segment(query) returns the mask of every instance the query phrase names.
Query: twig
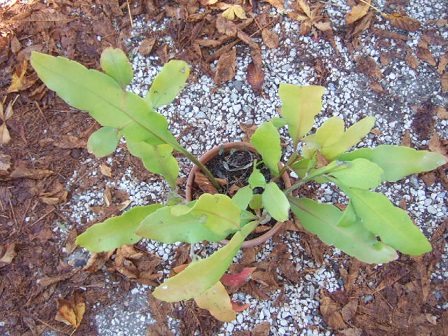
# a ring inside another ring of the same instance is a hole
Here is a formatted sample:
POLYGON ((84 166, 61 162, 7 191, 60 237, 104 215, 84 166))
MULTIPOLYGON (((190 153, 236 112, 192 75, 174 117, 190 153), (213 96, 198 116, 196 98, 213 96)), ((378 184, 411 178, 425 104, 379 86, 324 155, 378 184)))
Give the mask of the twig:
POLYGON ((131 11, 130 4, 128 0, 126 0, 128 11, 129 16, 130 20, 131 28, 134 28, 134 25, 132 16, 131 11))

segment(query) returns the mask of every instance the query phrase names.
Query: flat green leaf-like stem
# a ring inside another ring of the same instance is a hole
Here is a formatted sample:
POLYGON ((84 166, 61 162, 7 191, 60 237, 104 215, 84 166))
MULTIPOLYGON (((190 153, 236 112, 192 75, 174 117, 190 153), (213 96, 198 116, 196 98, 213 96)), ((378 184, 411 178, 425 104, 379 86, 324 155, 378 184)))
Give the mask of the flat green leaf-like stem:
POLYGON ((172 302, 190 299, 195 297, 203 293, 217 283, 229 266, 240 248, 244 240, 247 236, 259 223, 255 221, 243 227, 241 231, 237 232, 232 238, 228 244, 208 257, 199 261, 191 263, 185 270, 173 277, 168 279, 154 290, 153 296, 160 300, 168 302, 172 302))
POLYGON ((270 122, 264 122, 259 126, 251 137, 250 141, 254 147, 255 147, 262 157, 265 164, 269 169, 273 176, 279 176, 279 171, 278 164, 281 158, 281 153, 282 155, 280 140, 280 135, 276 127, 270 122))
POLYGON ((340 187, 350 198, 350 201, 357 216, 361 218, 363 225, 366 229, 379 236, 384 243, 398 250, 403 253, 411 255, 419 255, 431 251, 432 247, 426 238, 416 225, 415 226, 405 211, 393 205, 387 197, 381 194, 366 190, 356 188, 340 187))
POLYGON ((396 259, 398 256, 394 249, 377 240, 376 236, 363 227, 350 206, 343 212, 336 207, 330 204, 320 204, 310 199, 304 198, 299 199, 297 198, 289 197, 291 208, 293 212, 301 222, 305 229, 317 235, 325 243, 337 247, 349 255, 367 263, 385 263, 396 259))
POLYGON ((364 158, 373 162, 382 168, 384 172, 382 176, 383 181, 395 182, 408 175, 419 173, 432 170, 444 164, 448 161, 444 155, 423 150, 416 150, 408 147, 389 145, 381 145, 372 149, 369 148, 359 149, 352 152, 341 155, 338 159, 346 161, 352 160, 356 158, 364 158))
POLYGON ((113 250, 123 245, 133 244, 138 242, 142 238, 135 233, 137 227, 144 218, 163 206, 161 205, 155 204, 147 206, 141 206, 135 207, 120 216, 110 218, 103 222, 94 225, 77 237, 76 244, 81 246, 92 252, 96 253, 113 250))

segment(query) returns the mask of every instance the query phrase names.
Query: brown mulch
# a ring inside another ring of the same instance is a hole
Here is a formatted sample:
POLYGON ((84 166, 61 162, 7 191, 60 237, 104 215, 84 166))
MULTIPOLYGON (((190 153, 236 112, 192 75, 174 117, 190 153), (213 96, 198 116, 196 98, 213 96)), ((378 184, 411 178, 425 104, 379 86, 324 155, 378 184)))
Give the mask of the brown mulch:
MULTIPOLYGON (((38 335, 48 328, 69 336, 76 327, 75 335, 97 335, 91 316, 102 308, 93 309, 94 302, 105 308, 111 301, 101 266, 106 264, 117 295, 130 289, 133 281, 156 283, 157 277, 143 278, 109 260, 110 255, 96 256, 95 264, 83 269, 85 263, 67 260, 67 256, 76 248, 73 244, 76 231, 71 230, 62 242, 60 232, 55 223, 69 223, 61 208, 76 191, 68 192, 63 187, 76 171, 82 171, 81 159, 89 156, 86 147, 87 138, 98 126, 86 114, 72 109, 42 85, 28 63, 30 53, 34 50, 74 59, 89 67, 98 68, 101 51, 108 46, 124 48, 133 23, 132 18, 137 16, 159 21, 166 17, 175 18, 168 28, 181 52, 178 57, 194 62, 202 72, 214 77, 217 85, 232 75, 223 70, 232 68, 233 46, 238 43, 247 45, 254 61, 247 79, 256 91, 264 79, 259 64, 259 49, 250 37, 264 35, 265 44, 276 44, 276 38, 267 30, 280 18, 267 16, 267 2, 250 1, 258 16, 230 26, 219 24, 212 9, 195 16, 193 11, 201 6, 197 0, 168 2, 153 0, 122 1, 117 0, 95 1, 55 0, 24 5, 14 1, 0 10, 0 100, 5 108, 11 103, 14 112, 7 124, 12 140, 0 148, 0 322, 5 324, 0 328, 12 335, 38 335), (210 62, 221 59, 217 74, 211 71, 210 62)), ((334 265, 344 282, 344 290, 331 293, 321 291, 321 312, 328 326, 344 335, 443 335, 448 327, 448 313, 436 307, 448 299, 447 284, 430 279, 430 275, 443 250, 448 229, 447 224, 441 225, 432 240, 434 251, 420 258, 403 257, 379 269, 346 257, 341 262, 345 267, 334 265)), ((267 299, 271 291, 282 287, 285 282, 298 282, 304 274, 292 273, 285 246, 279 242, 268 262, 256 263, 254 250, 246 251, 241 264, 231 268, 236 272, 245 267, 257 267, 253 280, 239 288, 260 299, 267 299), (278 267, 281 271, 281 281, 275 273, 278 267)), ((150 298, 148 304, 159 324, 148 333, 169 335, 166 325, 166 315, 181 319, 185 334, 191 334, 196 330, 205 335, 218 330, 220 324, 191 302, 169 305, 150 298)), ((166 45, 157 45, 157 35, 147 35, 145 54, 157 53, 163 63, 172 52, 166 45)), ((311 235, 303 233, 307 254, 319 262, 326 248, 311 235)), ((144 252, 119 250, 116 254, 116 261, 138 256, 135 267, 144 261, 156 267, 158 260, 144 252)), ((331 41, 332 32, 315 30, 319 22, 311 22, 309 29, 331 41)), ((370 58, 359 61, 359 71, 374 71, 375 67, 369 66, 370 58)), ((350 32, 354 49, 357 35, 368 27, 364 21, 362 26, 350 32)), ((325 82, 323 65, 316 61, 309 61, 322 75, 321 82, 325 82)), ((372 91, 381 92, 382 86, 374 85, 380 78, 373 72, 372 91)), ((430 63, 431 58, 422 44, 420 53, 430 63)), ((186 255, 179 249, 179 261, 186 255)), ((415 62, 410 52, 407 62, 415 62)), ((377 36, 383 36, 387 33, 377 31, 377 36)), ((280 296, 276 304, 282 305, 280 296)))

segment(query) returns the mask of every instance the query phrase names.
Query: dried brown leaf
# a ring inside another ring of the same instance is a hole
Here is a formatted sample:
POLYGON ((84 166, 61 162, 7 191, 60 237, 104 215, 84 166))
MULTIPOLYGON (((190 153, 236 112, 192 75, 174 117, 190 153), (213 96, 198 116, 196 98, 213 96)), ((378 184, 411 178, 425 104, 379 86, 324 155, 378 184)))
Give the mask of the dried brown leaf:
POLYGON ((11 263, 17 254, 15 251, 15 243, 7 243, 7 244, 0 246, 0 268, 1 268, 11 263))
POLYGON ((276 49, 279 45, 279 38, 277 34, 272 31, 268 29, 263 29, 262 32, 262 37, 264 42, 268 48, 272 49, 276 49))
POLYGON ((30 77, 25 76, 28 66, 28 62, 29 61, 25 60, 24 61, 17 65, 13 74, 12 75, 12 80, 10 85, 8 89, 7 90, 8 93, 16 92, 27 89, 34 84, 34 82, 38 79, 33 76, 28 76, 30 77))
POLYGON ((448 92, 448 71, 446 71, 440 78, 442 87, 442 91, 444 92, 448 92))
POLYGON ((349 323, 352 318, 356 315, 358 308, 358 301, 359 300, 356 299, 352 300, 341 309, 341 313, 343 318, 345 322, 349 323))
POLYGON ((8 173, 8 171, 11 167, 11 157, 12 156, 1 153, 0 154, 0 176, 9 174, 8 173))
POLYGON ((441 142, 440 136, 435 131, 429 142, 428 147, 430 151, 446 155, 448 154, 446 149, 441 142))
MULTIPOLYGON (((205 175, 198 171, 195 175, 194 181, 197 186, 205 193, 216 194, 218 194, 218 190, 215 187, 205 175)), ((222 180, 218 181, 220 184, 225 185, 227 184, 227 181, 220 179, 222 180), (222 183, 225 182, 224 184, 222 183)))
POLYGON ((100 167, 100 170, 101 174, 107 177, 111 177, 112 175, 112 171, 111 167, 110 167, 105 163, 103 161, 100 167))
POLYGON ((368 0, 364 2, 361 2, 353 7, 352 8, 348 14, 347 12, 346 19, 347 24, 351 24, 358 20, 362 18, 366 15, 370 8, 370 6, 371 0, 368 0))
POLYGON ((6 125, 6 123, 2 123, 0 126, 0 144, 4 145, 10 142, 11 138, 9 131, 6 125))
POLYGON ((235 76, 236 62, 236 49, 234 48, 228 52, 221 55, 218 61, 217 67, 214 78, 214 81, 216 85, 233 80, 235 76))
POLYGON ((43 169, 29 169, 22 165, 18 165, 13 171, 10 175, 9 177, 13 179, 24 178, 26 178, 38 180, 43 179, 54 174, 54 172, 49 170, 43 169))
POLYGON ((392 26, 396 27, 397 28, 412 32, 415 31, 419 30, 421 28, 421 24, 418 20, 399 13, 394 13, 390 14, 382 14, 382 16, 389 20, 392 26))
POLYGON ((374 79, 375 79, 379 80, 383 78, 383 75, 380 68, 372 57, 368 56, 369 57, 360 57, 356 59, 357 64, 357 68, 356 69, 366 75, 374 79))
POLYGON ((83 270, 88 272, 93 273, 100 270, 110 258, 114 252, 115 251, 109 251, 107 252, 97 253, 93 253, 87 262, 88 263, 84 266, 83 270))
POLYGON ((74 329, 78 328, 83 318, 85 311, 85 300, 83 296, 79 293, 75 292, 71 300, 61 299, 58 300, 59 305, 57 313, 55 317, 55 320, 62 322, 68 325, 71 325, 74 329))
POLYGON ((406 56, 405 60, 407 65, 415 70, 416 69, 418 68, 419 64, 419 60, 413 55, 409 53, 406 56))
POLYGON ((437 69, 438 73, 441 74, 446 70, 448 63, 448 53, 446 53, 440 57, 439 63, 437 69))
POLYGON ((267 2, 273 6, 280 11, 285 11, 284 2, 283 0, 265 0, 265 2, 267 2))
POLYGON ((311 18, 311 12, 310 7, 307 2, 306 0, 297 0, 297 3, 300 8, 307 17, 311 18))
POLYGON ((263 322, 259 324, 255 325, 252 331, 252 336, 269 336, 270 332, 270 323, 268 322, 263 322))
POLYGON ((437 64, 436 60, 428 48, 417 47, 417 57, 426 62, 432 66, 436 66, 437 64))
MULTIPOLYGON (((436 109, 436 113, 439 118, 444 120, 448 120, 448 112, 446 108, 438 107, 436 109)), ((0 171, 1 169, 1 154, 0 156, 0 171)))
POLYGON ((341 309, 339 304, 332 299, 331 297, 326 295, 324 290, 321 291, 320 307, 320 311, 323 317, 326 322, 332 329, 336 329, 347 328, 347 326, 344 321, 340 312, 341 309))
POLYGON ((216 20, 216 27, 219 33, 224 34, 228 36, 236 36, 238 31, 238 28, 236 24, 222 16, 218 16, 216 20))
POLYGON ((151 37, 143 40, 140 45, 138 50, 141 55, 146 56, 150 55, 156 42, 156 37, 151 37))

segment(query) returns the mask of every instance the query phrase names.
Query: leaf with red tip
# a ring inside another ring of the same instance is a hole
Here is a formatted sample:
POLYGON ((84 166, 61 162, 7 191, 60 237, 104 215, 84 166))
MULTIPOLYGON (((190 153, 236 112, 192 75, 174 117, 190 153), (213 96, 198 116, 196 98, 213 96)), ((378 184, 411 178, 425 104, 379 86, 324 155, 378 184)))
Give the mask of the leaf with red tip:
POLYGON ((226 285, 231 287, 235 287, 246 281, 247 278, 255 271, 256 267, 252 267, 248 268, 246 266, 240 273, 234 274, 224 274, 221 278, 221 282, 226 285))

